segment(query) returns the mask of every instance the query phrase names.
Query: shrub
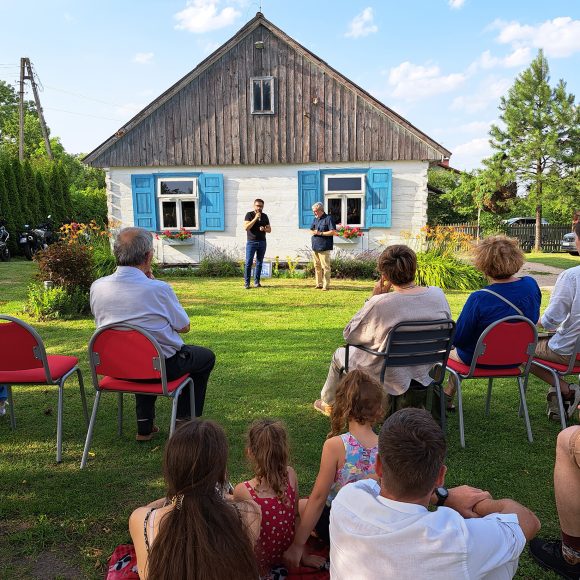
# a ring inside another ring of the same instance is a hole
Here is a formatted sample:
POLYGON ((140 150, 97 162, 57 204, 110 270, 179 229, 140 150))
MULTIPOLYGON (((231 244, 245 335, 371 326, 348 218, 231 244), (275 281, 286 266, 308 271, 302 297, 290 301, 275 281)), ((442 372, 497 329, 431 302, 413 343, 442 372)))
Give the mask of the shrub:
POLYGON ((234 277, 242 275, 242 268, 236 258, 229 251, 218 249, 214 249, 205 255, 200 262, 198 267, 195 271, 195 275, 202 277, 234 277))
POLYGON ((418 252, 417 257, 418 263, 416 279, 417 283, 423 285, 437 286, 445 290, 453 289, 466 291, 482 288, 486 283, 485 277, 473 266, 451 255, 442 255, 435 251, 430 251, 426 252, 418 252))
MULTIPOLYGON (((378 275, 376 269, 379 252, 372 250, 368 250, 357 253, 352 253, 339 250, 332 255, 331 266, 331 274, 333 278, 354 279, 377 279, 378 275)), ((311 260, 307 266, 306 270, 309 275, 314 276, 314 264, 311 260)))
POLYGON ((77 244, 70 244, 62 242, 58 242, 37 253, 35 257, 39 267, 38 277, 42 280, 50 280, 67 290, 78 288, 84 291, 88 291, 94 279, 93 272, 93 263, 91 254, 87 247, 77 244))
POLYGON ((78 190, 71 190, 71 207, 68 212, 73 218, 79 222, 86 222, 93 220, 101 224, 107 224, 107 205, 106 188, 88 186, 84 189, 78 190))
POLYGON ((89 293, 77 287, 66 288, 59 286, 55 286, 52 288, 45 288, 39 284, 31 284, 28 289, 28 296, 26 308, 27 312, 35 318, 40 320, 61 319, 71 318, 85 315, 90 312, 89 293))
POLYGON ((286 256, 286 261, 282 263, 279 259, 279 256, 276 256, 272 265, 272 278, 283 278, 288 279, 303 278, 307 276, 307 272, 303 269, 300 269, 300 255, 293 259, 291 256, 286 256))

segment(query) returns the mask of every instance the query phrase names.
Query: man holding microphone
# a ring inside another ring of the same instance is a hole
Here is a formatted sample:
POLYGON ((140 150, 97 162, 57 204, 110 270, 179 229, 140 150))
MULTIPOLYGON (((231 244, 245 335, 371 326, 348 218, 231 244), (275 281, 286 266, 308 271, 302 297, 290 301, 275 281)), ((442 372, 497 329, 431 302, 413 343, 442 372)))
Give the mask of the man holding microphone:
POLYGON ((271 233, 271 228, 268 216, 263 212, 264 202, 262 199, 254 199, 254 211, 246 213, 244 220, 244 227, 247 233, 246 257, 244 271, 244 277, 245 289, 249 289, 252 264, 254 259, 254 254, 256 257, 256 266, 254 276, 254 288, 261 288, 260 279, 263 261, 266 251, 266 233, 271 233))

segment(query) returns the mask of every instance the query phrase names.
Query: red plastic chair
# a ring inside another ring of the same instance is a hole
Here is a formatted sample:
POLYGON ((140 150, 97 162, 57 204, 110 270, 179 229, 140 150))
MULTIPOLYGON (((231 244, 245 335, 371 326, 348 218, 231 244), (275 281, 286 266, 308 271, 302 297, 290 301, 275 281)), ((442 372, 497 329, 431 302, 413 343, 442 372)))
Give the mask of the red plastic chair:
MULTIPOLYGON (((551 372, 553 377, 554 385, 559 385, 559 379, 572 374, 578 375, 580 382, 580 336, 578 336, 575 344, 574 351, 570 357, 569 365, 561 364, 536 357, 533 358, 532 364, 551 372)), ((560 414, 562 430, 567 426, 561 391, 557 386, 556 391, 560 414)))
POLYGON ((85 420, 88 426, 89 421, 82 373, 77 364, 79 359, 73 356, 57 355, 47 355, 42 339, 32 327, 17 318, 0 314, 0 382, 8 385, 7 391, 12 430, 16 428, 12 389, 12 385, 58 385, 57 426, 57 445, 56 460, 59 464, 62 460, 62 440, 64 385, 66 379, 76 372, 78 379, 85 420))
POLYGON ((475 378, 488 378, 488 390, 486 404, 486 416, 489 416, 492 385, 494 378, 516 377, 518 383, 520 395, 520 416, 523 410, 529 443, 533 441, 526 400, 526 391, 529 371, 537 342, 537 330, 535 325, 528 319, 522 316, 512 316, 498 320, 487 327, 480 336, 476 345, 471 365, 465 365, 449 358, 446 369, 456 378, 457 388, 461 446, 465 448, 463 406, 461 384, 463 380, 475 378))
POLYGON ((100 398, 103 392, 113 392, 118 394, 118 433, 122 435, 122 413, 123 393, 163 396, 173 398, 170 428, 170 436, 174 433, 178 398, 185 387, 189 385, 191 390, 191 416, 195 417, 195 402, 193 390, 194 384, 188 373, 172 381, 167 380, 164 356, 156 339, 145 330, 130 324, 111 324, 98 329, 91 338, 88 349, 90 370, 96 394, 81 463, 81 470, 86 465, 100 398))

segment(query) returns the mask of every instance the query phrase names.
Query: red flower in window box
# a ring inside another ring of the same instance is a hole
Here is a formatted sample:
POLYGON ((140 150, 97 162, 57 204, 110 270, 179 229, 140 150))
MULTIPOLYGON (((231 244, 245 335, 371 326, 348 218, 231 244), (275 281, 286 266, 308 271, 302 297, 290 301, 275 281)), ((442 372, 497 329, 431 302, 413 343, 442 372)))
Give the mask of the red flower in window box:
POLYGON ((336 234, 337 236, 346 239, 355 239, 363 236, 364 235, 360 227, 356 227, 340 224, 337 225, 336 234))

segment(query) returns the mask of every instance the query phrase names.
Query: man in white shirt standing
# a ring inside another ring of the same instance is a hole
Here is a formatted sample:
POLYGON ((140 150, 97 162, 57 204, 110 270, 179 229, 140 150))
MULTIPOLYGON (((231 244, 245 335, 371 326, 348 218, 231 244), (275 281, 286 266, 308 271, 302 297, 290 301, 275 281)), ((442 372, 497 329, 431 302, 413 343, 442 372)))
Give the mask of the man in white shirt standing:
MULTIPOLYGON (((215 354, 209 349, 198 346, 185 345, 180 335, 190 331, 189 318, 169 284, 154 279, 151 267, 154 253, 152 233, 140 228, 130 227, 121 229, 114 243, 114 254, 118 268, 114 274, 98 279, 91 285, 90 302, 97 328, 110 324, 123 323, 133 324, 149 332, 158 342, 165 359, 167 377, 170 381, 189 373, 194 382, 196 415, 202 414, 208 380, 215 363, 215 354)), ((135 394, 138 433, 136 437, 137 441, 149 441, 159 429, 154 425, 156 396, 135 394)), ((190 392, 188 387, 179 397, 177 409, 177 418, 183 420, 190 419, 190 392)))
POLYGON ((466 486, 448 489, 444 488, 446 444, 444 433, 426 410, 406 408, 395 413, 386 420, 380 432, 376 471, 381 483, 368 479, 344 486, 334 500, 330 520, 330 547, 331 575, 333 580, 351 580, 375 578, 395 578, 399 580, 423 578, 447 580, 463 578, 510 579, 516 573, 519 557, 527 540, 533 538, 540 528, 539 520, 530 510, 510 499, 493 500, 488 492, 466 486), (438 506, 436 511, 428 511, 428 505, 438 506))
MULTIPOLYGON (((535 357, 567 366, 574 349, 577 338, 580 333, 580 265, 563 271, 558 277, 547 308, 541 317, 540 321, 543 327, 549 330, 555 330, 555 334, 549 338, 540 338, 536 348, 535 357)), ((548 406, 548 417, 552 420, 560 422, 560 413, 555 391, 556 385, 552 385, 553 380, 552 373, 532 364, 531 372, 551 385, 547 396, 548 406)), ((572 417, 580 403, 580 386, 576 384, 570 384, 560 378, 559 384, 564 404, 564 409, 567 413, 568 417, 572 417)), ((574 227, 576 247, 580 253, 580 222, 576 222, 574 227)))

